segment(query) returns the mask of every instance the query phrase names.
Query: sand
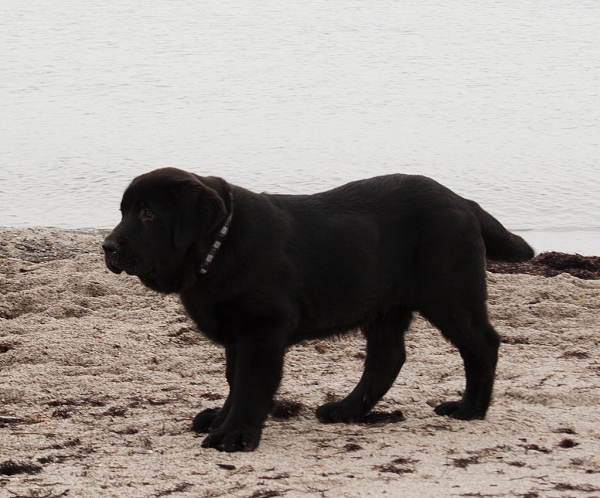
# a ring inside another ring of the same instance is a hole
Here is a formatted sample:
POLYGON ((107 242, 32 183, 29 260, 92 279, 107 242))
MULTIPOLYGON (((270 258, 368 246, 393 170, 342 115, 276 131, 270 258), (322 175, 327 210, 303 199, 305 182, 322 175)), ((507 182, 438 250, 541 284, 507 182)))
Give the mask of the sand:
POLYGON ((317 405, 350 392, 361 374, 365 343, 357 333, 341 339, 309 342, 290 348, 277 399, 299 409, 288 418, 269 417, 257 452, 228 454, 201 447, 202 437, 190 431, 191 418, 203 408, 220 406, 226 394, 223 350, 204 339, 185 315, 175 296, 162 296, 145 289, 135 277, 111 274, 104 266, 100 248, 101 236, 48 231, 0 229, 0 497, 283 497, 444 496, 545 497, 600 496, 600 280, 583 280, 564 273, 553 277, 488 273, 490 314, 502 340, 493 405, 484 421, 459 421, 434 415, 432 407, 444 400, 456 398, 465 386, 460 356, 426 321, 416 317, 407 336, 408 359, 394 386, 376 408, 385 415, 367 424, 321 425, 313 415, 317 405), (400 409, 406 420, 389 415, 400 409))

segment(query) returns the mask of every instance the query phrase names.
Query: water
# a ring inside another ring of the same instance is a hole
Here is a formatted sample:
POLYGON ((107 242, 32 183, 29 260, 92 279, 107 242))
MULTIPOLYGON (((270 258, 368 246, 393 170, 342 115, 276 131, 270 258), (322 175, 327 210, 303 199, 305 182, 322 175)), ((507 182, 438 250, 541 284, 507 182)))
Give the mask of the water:
POLYGON ((392 172, 422 173, 477 201, 509 227, 527 238, 538 249, 600 254, 600 5, 597 1, 529 0, 439 2, 435 1, 201 1, 13 1, 0 2, 0 226, 105 229, 119 221, 118 205, 122 192, 133 176, 158 167, 175 166, 205 175, 217 175, 255 191, 306 193, 321 191, 354 179, 392 172))

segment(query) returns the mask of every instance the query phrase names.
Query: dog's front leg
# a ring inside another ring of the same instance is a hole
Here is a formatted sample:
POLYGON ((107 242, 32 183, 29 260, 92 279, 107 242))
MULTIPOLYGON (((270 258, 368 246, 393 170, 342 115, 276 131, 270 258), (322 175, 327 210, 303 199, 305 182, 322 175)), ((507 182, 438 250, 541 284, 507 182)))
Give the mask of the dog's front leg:
POLYGON ((259 443, 263 425, 271 408, 273 397, 281 380, 285 347, 280 334, 272 334, 267 335, 249 334, 238 340, 235 349, 235 367, 233 371, 233 384, 230 383, 230 394, 222 410, 228 408, 225 418, 216 429, 213 423, 222 416, 220 411, 211 425, 210 432, 201 445, 228 452, 241 451, 254 451, 259 443))
POLYGON ((196 415, 192 425, 193 430, 200 433, 208 433, 219 428, 226 419, 232 404, 232 394, 235 377, 236 351, 236 347, 234 343, 225 348, 226 362, 226 377, 229 387, 229 394, 224 404, 220 409, 214 408, 206 409, 196 415))

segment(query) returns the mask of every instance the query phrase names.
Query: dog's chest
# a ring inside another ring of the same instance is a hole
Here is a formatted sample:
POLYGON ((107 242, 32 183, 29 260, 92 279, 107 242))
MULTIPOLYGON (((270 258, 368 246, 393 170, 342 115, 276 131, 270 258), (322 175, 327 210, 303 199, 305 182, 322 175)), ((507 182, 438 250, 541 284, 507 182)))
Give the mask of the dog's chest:
POLYGON ((182 303, 188 315, 197 325, 200 330, 210 336, 218 331, 219 327, 219 322, 215 313, 215 305, 213 299, 211 299, 209 295, 199 295, 196 293, 182 293, 180 296, 182 303))
POLYGON ((214 300, 210 294, 198 293, 183 294, 180 297, 189 317, 195 322, 199 330, 203 333, 210 339, 220 344, 225 345, 233 341, 233 335, 232 330, 236 327, 231 323, 236 320, 233 313, 222 306, 216 304, 214 300))

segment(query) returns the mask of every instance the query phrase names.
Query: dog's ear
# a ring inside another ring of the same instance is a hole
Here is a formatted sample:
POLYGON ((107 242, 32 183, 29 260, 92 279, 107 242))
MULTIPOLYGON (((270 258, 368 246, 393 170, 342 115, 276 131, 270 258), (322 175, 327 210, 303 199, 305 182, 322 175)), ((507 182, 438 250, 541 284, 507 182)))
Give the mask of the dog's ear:
POLYGON ((203 183, 198 179, 186 179, 172 189, 178 206, 178 216, 174 239, 175 247, 179 249, 186 249, 196 241, 213 230, 223 219, 227 213, 225 204, 216 191, 203 183))

